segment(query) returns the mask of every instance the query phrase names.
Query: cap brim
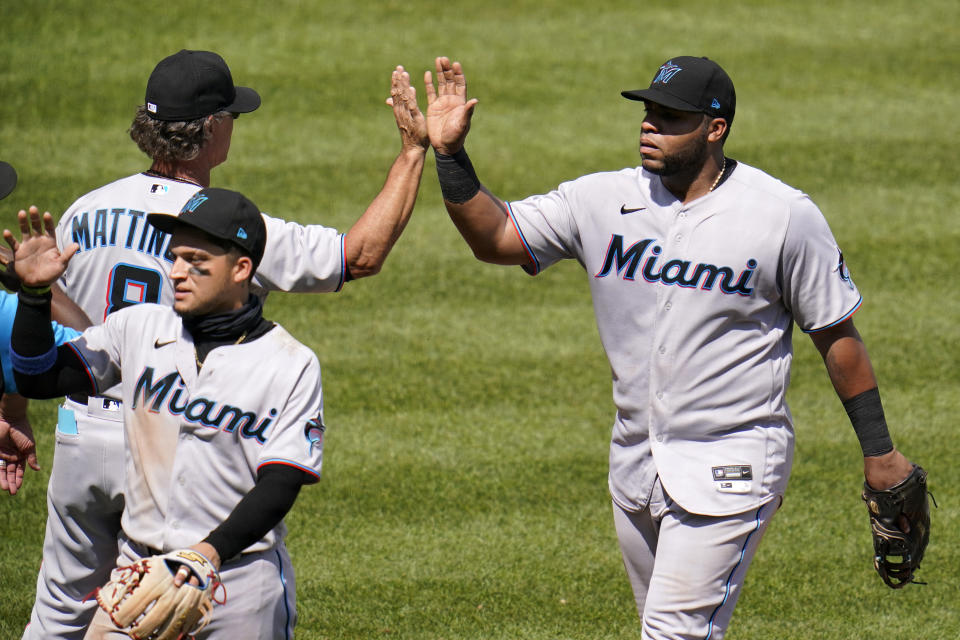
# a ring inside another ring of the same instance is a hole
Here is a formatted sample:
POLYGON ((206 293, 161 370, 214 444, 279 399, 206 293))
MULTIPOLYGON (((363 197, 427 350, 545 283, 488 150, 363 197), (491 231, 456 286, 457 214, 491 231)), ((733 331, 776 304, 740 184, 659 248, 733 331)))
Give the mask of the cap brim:
POLYGON ((149 213, 147 216, 147 222, 162 232, 169 234, 173 234, 179 229, 187 228, 197 230, 202 232, 213 238, 229 242, 230 238, 223 238, 218 230, 207 228, 202 224, 204 220, 202 217, 194 216, 182 216, 179 214, 157 213, 149 213))
POLYGON ((0 161, 0 199, 3 199, 13 191, 17 183, 17 174, 13 167, 8 163, 0 161))
POLYGON ((649 101, 678 111, 699 112, 703 111, 698 107, 669 94, 651 88, 620 92, 626 99, 641 101, 649 101))
POLYGON ((248 113, 257 109, 261 103, 261 99, 258 93, 250 87, 235 87, 236 93, 235 99, 233 103, 223 108, 223 110, 235 113, 248 113))
POLYGON ((165 233, 172 233, 179 226, 192 226, 178 219, 180 215, 176 214, 161 213, 157 212, 155 213, 148 213, 147 218, 148 223, 159 230, 165 233))

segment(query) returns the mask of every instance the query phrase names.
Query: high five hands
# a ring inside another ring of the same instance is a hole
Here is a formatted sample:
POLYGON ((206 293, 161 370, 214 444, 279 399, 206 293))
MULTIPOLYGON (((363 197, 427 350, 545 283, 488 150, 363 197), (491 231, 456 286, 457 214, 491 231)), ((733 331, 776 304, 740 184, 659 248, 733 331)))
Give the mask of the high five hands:
POLYGON ((467 100, 467 89, 465 76, 460 62, 452 62, 446 57, 439 57, 435 59, 436 71, 436 85, 430 71, 425 72, 424 79, 428 103, 427 118, 427 127, 430 143, 439 154, 452 155, 462 148, 469 129, 472 116, 478 99, 467 100))
POLYGON ((391 96, 386 99, 386 104, 392 107, 401 137, 402 144, 405 149, 409 148, 426 149, 429 143, 425 119, 417 105, 415 88, 411 86, 409 73, 403 67, 398 65, 392 73, 391 82, 391 96))
POLYGON ((22 239, 18 242, 10 230, 4 229, 3 237, 14 253, 14 266, 23 286, 34 288, 44 288, 55 282, 64 272, 69 261, 78 250, 80 245, 72 243, 61 252, 57 246, 53 219, 50 213, 46 212, 41 216, 37 207, 31 206, 28 212, 22 210, 18 211, 18 222, 22 239))

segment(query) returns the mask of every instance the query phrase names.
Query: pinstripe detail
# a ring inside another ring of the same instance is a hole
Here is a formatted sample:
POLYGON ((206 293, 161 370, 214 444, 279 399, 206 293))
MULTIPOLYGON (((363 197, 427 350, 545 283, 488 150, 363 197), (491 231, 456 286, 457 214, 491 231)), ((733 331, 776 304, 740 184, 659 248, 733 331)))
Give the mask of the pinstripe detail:
POLYGON ((344 244, 345 234, 340 234, 340 241, 341 265, 341 272, 339 282, 334 292, 339 292, 345 284, 345 280, 347 269, 347 267, 344 244))
POLYGON ((505 202, 511 221, 518 236, 527 254, 534 266, 533 270, 524 269, 531 275, 537 275, 541 270, 541 266, 539 262, 522 233, 511 206, 509 202, 505 202))
POLYGON ((803 332, 808 334, 815 333, 825 330, 838 325, 842 323, 854 315, 859 309, 863 301, 862 294, 854 306, 847 314, 846 314, 835 322, 820 328, 808 330, 803 330, 803 332))
POLYGON ((71 343, 64 343, 64 346, 68 347, 77 357, 83 366, 91 385, 90 388, 94 390, 94 394, 98 395, 101 391, 98 386, 94 377, 91 372, 91 368, 86 359, 83 357, 82 352, 71 343))
POLYGON ((754 529, 746 536, 737 562, 731 570, 726 581, 724 596, 721 602, 714 610, 708 623, 708 632, 704 640, 710 640, 713 635, 713 621, 719 611, 727 601, 730 593, 731 582, 734 574, 741 564, 745 555, 745 551, 753 535, 759 530, 761 523, 761 513, 764 507, 773 502, 773 500, 757 508, 754 529))
POLYGON ((274 550, 280 572, 280 580, 283 587, 283 602, 287 618, 284 627, 284 640, 291 640, 293 637, 293 630, 290 610, 288 606, 287 589, 287 581, 284 572, 283 558, 277 549, 274 550))
POLYGON ((288 466, 302 471, 318 479, 320 478, 320 474, 313 468, 284 459, 276 458, 272 458, 261 461, 257 467, 258 472, 265 466, 273 464, 288 466))

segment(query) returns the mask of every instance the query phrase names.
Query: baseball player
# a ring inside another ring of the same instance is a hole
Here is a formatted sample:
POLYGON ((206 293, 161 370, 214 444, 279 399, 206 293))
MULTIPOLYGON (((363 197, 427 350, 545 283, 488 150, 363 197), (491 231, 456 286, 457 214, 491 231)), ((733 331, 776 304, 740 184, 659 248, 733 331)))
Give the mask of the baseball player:
MULTIPOLYGON (((142 557, 187 547, 203 555, 219 571, 227 596, 226 605, 215 607, 210 624, 197 637, 229 637, 271 640, 292 637, 295 620, 295 578, 283 541, 286 531, 283 520, 302 486, 319 480, 324 433, 320 369, 315 355, 279 326, 262 318, 262 300, 252 292, 251 280, 263 256, 268 230, 258 207, 237 192, 210 188, 196 193, 178 214, 150 213, 147 218, 154 227, 170 234, 172 306, 141 303, 109 315, 103 324, 89 328, 76 341, 56 348, 49 327, 48 287, 62 272, 78 245, 57 252, 51 217, 20 215, 21 245, 6 231, 4 235, 16 252, 16 268, 23 281, 13 333, 11 354, 23 394, 29 397, 52 397, 79 392, 94 396, 107 389, 120 390, 126 441, 123 528, 118 566, 132 564, 142 557)), ((122 638, 107 612, 99 608, 85 638, 122 638)))
MULTIPOLYGON (((0 490, 15 495, 20 488, 26 468, 39 469, 31 427, 27 414, 27 400, 18 393, 9 356, 10 337, 17 304, 15 296, 0 289, 0 362, 2 369, 0 380, 0 449, 0 490)), ((12 192, 17 182, 17 173, 9 163, 0 161, 0 201, 12 192)), ((77 314, 65 317, 81 329, 90 325, 89 321, 75 305, 61 296, 59 310, 69 307, 69 312, 77 314)), ((55 342, 60 344, 79 335, 76 330, 53 322, 55 342)), ((0 274, 0 280, 4 286, 14 290, 19 289, 19 281, 8 266, 4 255, 5 267, 0 274)), ((34 206, 31 211, 38 212, 34 206)))
POLYGON ((625 566, 634 592, 645 639, 722 638, 759 541, 782 499, 791 467, 794 433, 785 397, 792 359, 791 332, 794 322, 813 339, 862 444, 866 481, 875 488, 891 487, 909 475, 914 467, 894 448, 886 426, 870 360, 851 318, 862 300, 823 215, 805 194, 746 164, 724 156, 723 146, 736 113, 733 82, 719 65, 705 58, 682 56, 663 63, 648 88, 622 93, 645 106, 640 138, 641 167, 584 176, 560 185, 555 191, 512 202, 502 202, 481 185, 463 146, 477 99, 468 100, 462 66, 445 58, 436 59, 436 87, 427 71, 428 127, 445 204, 456 226, 480 260, 520 267, 533 276, 562 259, 577 259, 588 275, 600 336, 612 370, 616 416, 612 430, 609 476, 615 523, 625 566))
MULTIPOLYGON (((167 276, 173 263, 167 234, 147 223, 147 212, 176 212, 202 188, 210 185, 211 170, 226 160, 237 116, 258 109, 261 97, 252 89, 236 85, 223 58, 212 52, 183 50, 160 61, 148 79, 144 104, 138 108, 129 135, 151 159, 150 168, 83 195, 63 214, 56 229, 60 248, 76 243, 80 247, 60 283, 96 323, 102 323, 111 313, 136 303, 153 302, 169 305, 175 300, 167 276)), ((37 583, 37 595, 24 638, 81 638, 96 605, 85 597, 106 579, 116 556, 116 541, 123 506, 122 471, 117 465, 97 462, 118 459, 123 445, 120 423, 124 414, 118 389, 100 389, 97 395, 74 394, 66 398, 57 432, 53 468, 48 488, 48 512, 42 565, 37 583)), ((391 103, 403 144, 382 189, 364 213, 346 233, 317 225, 304 226, 265 215, 267 243, 254 283, 262 289, 305 292, 337 292, 347 281, 376 274, 408 221, 415 201, 427 146, 425 126, 406 72, 400 66, 392 73, 391 103)))

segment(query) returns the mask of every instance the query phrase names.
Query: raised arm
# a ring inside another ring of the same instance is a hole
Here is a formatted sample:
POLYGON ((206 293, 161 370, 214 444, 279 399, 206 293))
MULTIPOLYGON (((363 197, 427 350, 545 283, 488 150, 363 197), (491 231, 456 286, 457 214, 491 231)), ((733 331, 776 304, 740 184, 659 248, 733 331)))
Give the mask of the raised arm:
POLYGON ((51 318, 51 286, 64 272, 68 263, 79 247, 74 243, 60 251, 57 247, 52 216, 48 213, 40 214, 36 207, 30 207, 29 212, 21 211, 17 214, 22 239, 18 242, 10 230, 3 230, 4 238, 14 252, 16 273, 21 282, 18 298, 18 306, 12 329, 10 355, 19 392, 28 398, 50 398, 76 392, 92 393, 95 389, 83 363, 73 351, 65 346, 56 347, 51 318))
POLYGON ((876 489, 885 489, 898 483, 911 473, 912 465, 893 445, 886 424, 875 377, 866 348, 853 322, 850 318, 837 326, 809 334, 823 359, 830 378, 837 393, 850 417, 864 452, 864 475, 869 485, 876 489))
POLYGON ((435 59, 436 71, 436 85, 430 72, 426 72, 424 79, 428 101, 427 130, 436 155, 438 176, 446 208, 453 222, 479 260, 496 264, 521 265, 529 262, 529 258, 507 212, 506 204, 482 186, 464 149, 464 144, 478 99, 467 100, 466 81, 460 62, 451 62, 446 56, 435 59))
POLYGON ((345 257, 350 274, 353 279, 374 275, 379 272, 390 251, 400 236, 410 217, 415 203, 423 169, 425 153, 428 146, 425 120, 417 105, 415 89, 410 85, 409 75, 401 65, 392 72, 391 95, 385 102, 392 107, 401 138, 401 150, 389 171, 385 184, 366 210, 346 234, 344 240, 345 257))

